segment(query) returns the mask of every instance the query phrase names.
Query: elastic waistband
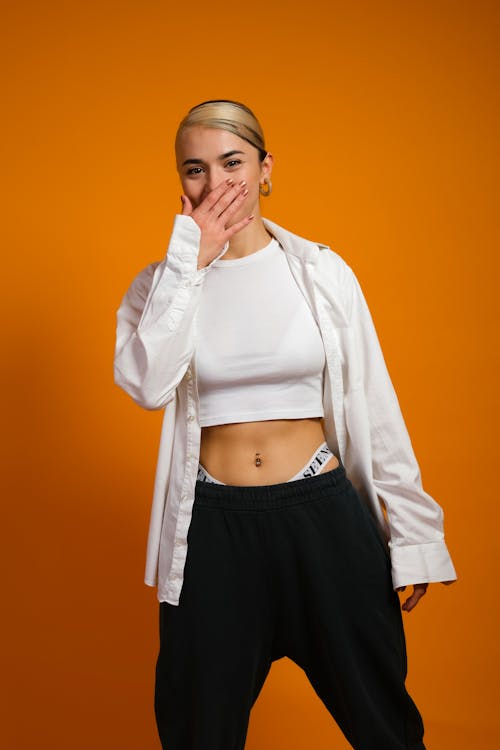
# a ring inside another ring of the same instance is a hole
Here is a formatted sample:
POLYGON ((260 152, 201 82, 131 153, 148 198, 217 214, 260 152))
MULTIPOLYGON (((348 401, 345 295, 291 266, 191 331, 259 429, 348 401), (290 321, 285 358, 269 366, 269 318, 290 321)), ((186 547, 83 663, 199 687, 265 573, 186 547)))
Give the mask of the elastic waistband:
POLYGON ((341 462, 335 469, 306 478, 270 485, 243 486, 209 483, 197 480, 195 488, 195 496, 194 505, 198 506, 239 510, 265 510, 290 506, 318 499, 324 496, 341 492, 349 482, 344 466, 341 462))

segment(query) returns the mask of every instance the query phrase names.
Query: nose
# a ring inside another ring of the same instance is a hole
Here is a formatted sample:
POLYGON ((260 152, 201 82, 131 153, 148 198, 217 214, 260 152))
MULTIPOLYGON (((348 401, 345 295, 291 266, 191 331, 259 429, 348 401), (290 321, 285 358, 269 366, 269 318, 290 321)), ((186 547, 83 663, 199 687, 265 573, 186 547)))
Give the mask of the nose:
POLYGON ((216 170, 207 170, 204 186, 202 193, 202 198, 205 198, 207 194, 213 190, 222 180, 222 177, 218 174, 216 170))

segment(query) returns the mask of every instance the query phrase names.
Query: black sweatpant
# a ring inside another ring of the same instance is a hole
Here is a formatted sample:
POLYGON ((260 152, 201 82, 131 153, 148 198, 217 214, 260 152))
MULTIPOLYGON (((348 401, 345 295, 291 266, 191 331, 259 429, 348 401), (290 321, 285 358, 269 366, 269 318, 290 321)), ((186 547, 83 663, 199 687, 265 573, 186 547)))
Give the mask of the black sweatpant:
POLYGON ((342 464, 334 470, 305 479, 264 486, 234 486, 198 482, 188 536, 188 550, 179 605, 160 602, 160 649, 156 670, 155 712, 162 747, 167 750, 243 750, 251 711, 274 660, 287 656, 304 670, 312 686, 355 750, 424 750, 422 718, 405 688, 406 648, 399 599, 392 587, 389 555, 372 516, 348 478, 342 464))

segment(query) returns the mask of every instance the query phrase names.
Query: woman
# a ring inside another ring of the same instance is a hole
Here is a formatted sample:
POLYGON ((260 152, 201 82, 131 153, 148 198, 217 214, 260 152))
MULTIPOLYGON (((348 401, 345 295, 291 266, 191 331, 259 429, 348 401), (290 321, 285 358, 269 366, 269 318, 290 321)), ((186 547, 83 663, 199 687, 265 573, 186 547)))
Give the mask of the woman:
POLYGON ((444 541, 442 508, 422 489, 419 470, 363 294, 351 268, 330 248, 304 240, 260 216, 260 195, 270 195, 273 158, 265 147, 262 129, 252 112, 240 103, 221 100, 199 104, 181 121, 176 138, 176 159, 183 190, 181 215, 177 215, 166 258, 145 268, 134 280, 118 311, 115 380, 141 407, 165 410, 148 543, 146 583, 157 586, 160 611, 160 648, 156 671, 155 712, 162 746, 171 750, 241 750, 245 743, 250 712, 274 660, 287 656, 305 670, 311 684, 356 750, 424 749, 422 718, 405 688, 406 654, 398 591, 414 586, 402 609, 412 610, 431 581, 449 583, 457 578, 444 541))

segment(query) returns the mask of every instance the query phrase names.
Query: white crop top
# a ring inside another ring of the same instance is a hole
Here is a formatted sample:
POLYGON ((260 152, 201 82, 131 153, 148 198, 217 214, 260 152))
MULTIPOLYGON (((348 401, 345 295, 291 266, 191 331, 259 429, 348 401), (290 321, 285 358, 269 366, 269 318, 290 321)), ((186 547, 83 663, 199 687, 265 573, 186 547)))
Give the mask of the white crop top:
POLYGON ((205 276, 197 318, 197 331, 195 352, 200 409, 200 426, 262 420, 324 417, 322 396, 325 356, 321 335, 311 312, 291 273, 285 253, 274 238, 267 246, 243 258, 217 260, 212 263, 210 273, 205 276))

